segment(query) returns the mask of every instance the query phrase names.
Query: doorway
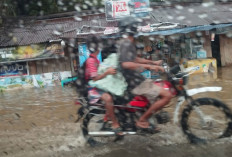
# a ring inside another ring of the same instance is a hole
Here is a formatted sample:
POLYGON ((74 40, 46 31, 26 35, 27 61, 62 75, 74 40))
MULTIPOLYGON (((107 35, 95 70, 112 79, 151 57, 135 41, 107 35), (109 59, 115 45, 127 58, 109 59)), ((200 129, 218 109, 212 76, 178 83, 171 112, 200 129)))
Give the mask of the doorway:
POLYGON ((221 61, 220 46, 220 40, 219 35, 215 35, 215 37, 214 41, 211 41, 212 56, 214 58, 217 60, 217 67, 221 67, 221 61))

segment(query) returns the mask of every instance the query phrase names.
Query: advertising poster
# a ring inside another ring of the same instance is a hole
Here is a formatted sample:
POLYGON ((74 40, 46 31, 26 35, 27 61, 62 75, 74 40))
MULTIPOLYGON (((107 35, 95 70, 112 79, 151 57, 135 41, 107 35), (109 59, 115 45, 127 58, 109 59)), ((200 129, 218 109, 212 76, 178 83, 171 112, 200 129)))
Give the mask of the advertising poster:
POLYGON ((114 20, 119 19, 123 17, 129 16, 130 15, 129 0, 118 0, 116 1, 106 1, 105 4, 106 19, 109 20, 114 20))
POLYGON ((109 1, 105 1, 105 6, 106 20, 110 20, 109 21, 113 20, 117 20, 124 17, 132 15, 134 15, 137 17, 145 17, 149 16, 150 1, 148 0, 117 0, 113 1, 107 0, 109 1))
POLYGON ((129 7, 128 2, 127 0, 123 1, 115 1, 111 2, 113 3, 113 16, 114 18, 118 18, 128 16, 130 15, 130 11, 129 7))
POLYGON ((25 88, 36 87, 40 88, 41 87, 45 87, 52 86, 61 85, 61 81, 68 78, 69 77, 71 77, 71 71, 62 71, 64 72, 59 72, 47 73, 35 75, 20 76, 16 77, 0 77, 0 90, 2 89, 6 89, 21 88, 25 88))
POLYGON ((20 63, 10 64, 0 65, 0 77, 18 76, 27 75, 27 69, 26 62, 24 62, 20 63))
POLYGON ((150 5, 149 0, 131 0, 134 5, 134 11, 135 15, 137 13, 144 13, 149 12, 149 9, 150 5))
POLYGON ((12 48, 8 48, 0 49, 0 62, 2 62, 12 60, 28 59, 35 58, 44 58, 53 57, 58 55, 60 56, 64 56, 64 51, 60 43, 50 43, 48 44, 37 44, 25 46, 20 46, 12 48))

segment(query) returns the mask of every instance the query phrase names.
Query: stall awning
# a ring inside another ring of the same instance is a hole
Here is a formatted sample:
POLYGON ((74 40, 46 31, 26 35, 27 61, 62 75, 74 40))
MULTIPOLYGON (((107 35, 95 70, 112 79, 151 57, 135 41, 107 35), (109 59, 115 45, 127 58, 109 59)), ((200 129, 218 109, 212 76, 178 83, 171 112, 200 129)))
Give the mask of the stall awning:
MULTIPOLYGON (((192 27, 178 28, 162 30, 153 31, 149 32, 139 32, 137 36, 142 36, 159 35, 168 35, 179 34, 183 34, 190 33, 196 31, 208 31, 214 29, 216 29, 216 32, 214 33, 219 34, 226 33, 230 31, 232 31, 232 23, 228 24, 226 24, 210 25, 196 26, 192 27)), ((117 34, 112 34, 108 35, 104 35, 103 38, 114 38, 121 37, 117 34)))
MULTIPOLYGON (((232 23, 230 24, 226 24, 210 25, 197 26, 193 27, 179 28, 167 30, 156 31, 152 32, 143 33, 139 33, 138 36, 141 35, 147 36, 150 35, 169 35, 182 33, 184 34, 196 31, 206 31, 214 29, 220 29, 218 30, 225 28, 232 27, 232 23)), ((232 31, 232 28, 231 29, 232 31)))

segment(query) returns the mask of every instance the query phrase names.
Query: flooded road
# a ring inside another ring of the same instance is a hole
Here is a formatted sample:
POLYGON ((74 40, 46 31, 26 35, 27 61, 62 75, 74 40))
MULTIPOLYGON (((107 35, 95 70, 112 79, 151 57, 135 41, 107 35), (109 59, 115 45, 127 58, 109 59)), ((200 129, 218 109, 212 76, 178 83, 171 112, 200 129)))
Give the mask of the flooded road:
MULTIPOLYGON (((85 142, 80 131, 80 123, 73 123, 76 119, 76 111, 79 107, 74 105, 74 101, 77 96, 75 90, 71 88, 51 87, 51 88, 15 90, 13 91, 5 91, 0 94, 0 156, 30 157, 35 156, 41 157, 46 156, 66 156, 89 157, 116 157, 120 156, 127 157, 131 156, 136 157, 147 156, 145 157, 162 156, 203 156, 207 157, 226 156, 231 156, 232 150, 230 149, 232 145, 232 138, 222 139, 216 141, 208 145, 202 145, 198 146, 189 144, 182 132, 179 126, 171 123, 164 125, 160 125, 162 132, 151 136, 126 136, 124 140, 117 143, 112 143, 108 145, 96 148, 90 148, 85 142)), ((195 97, 212 97, 221 100, 227 104, 232 108, 232 77, 231 67, 224 68, 218 70, 218 80, 199 83, 191 87, 216 86, 224 87, 222 91, 215 93, 204 93, 196 95, 195 97)), ((166 109, 171 113, 174 111, 174 105, 166 109)))

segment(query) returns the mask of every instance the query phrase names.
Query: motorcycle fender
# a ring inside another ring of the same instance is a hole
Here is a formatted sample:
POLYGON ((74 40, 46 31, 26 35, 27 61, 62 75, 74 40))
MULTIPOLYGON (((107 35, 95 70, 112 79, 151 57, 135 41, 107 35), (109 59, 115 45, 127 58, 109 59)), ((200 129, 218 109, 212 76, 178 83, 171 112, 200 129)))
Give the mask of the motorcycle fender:
POLYGON ((187 94, 190 96, 192 96, 199 93, 208 92, 217 92, 222 90, 222 87, 202 87, 200 88, 196 88, 187 90, 187 94))

